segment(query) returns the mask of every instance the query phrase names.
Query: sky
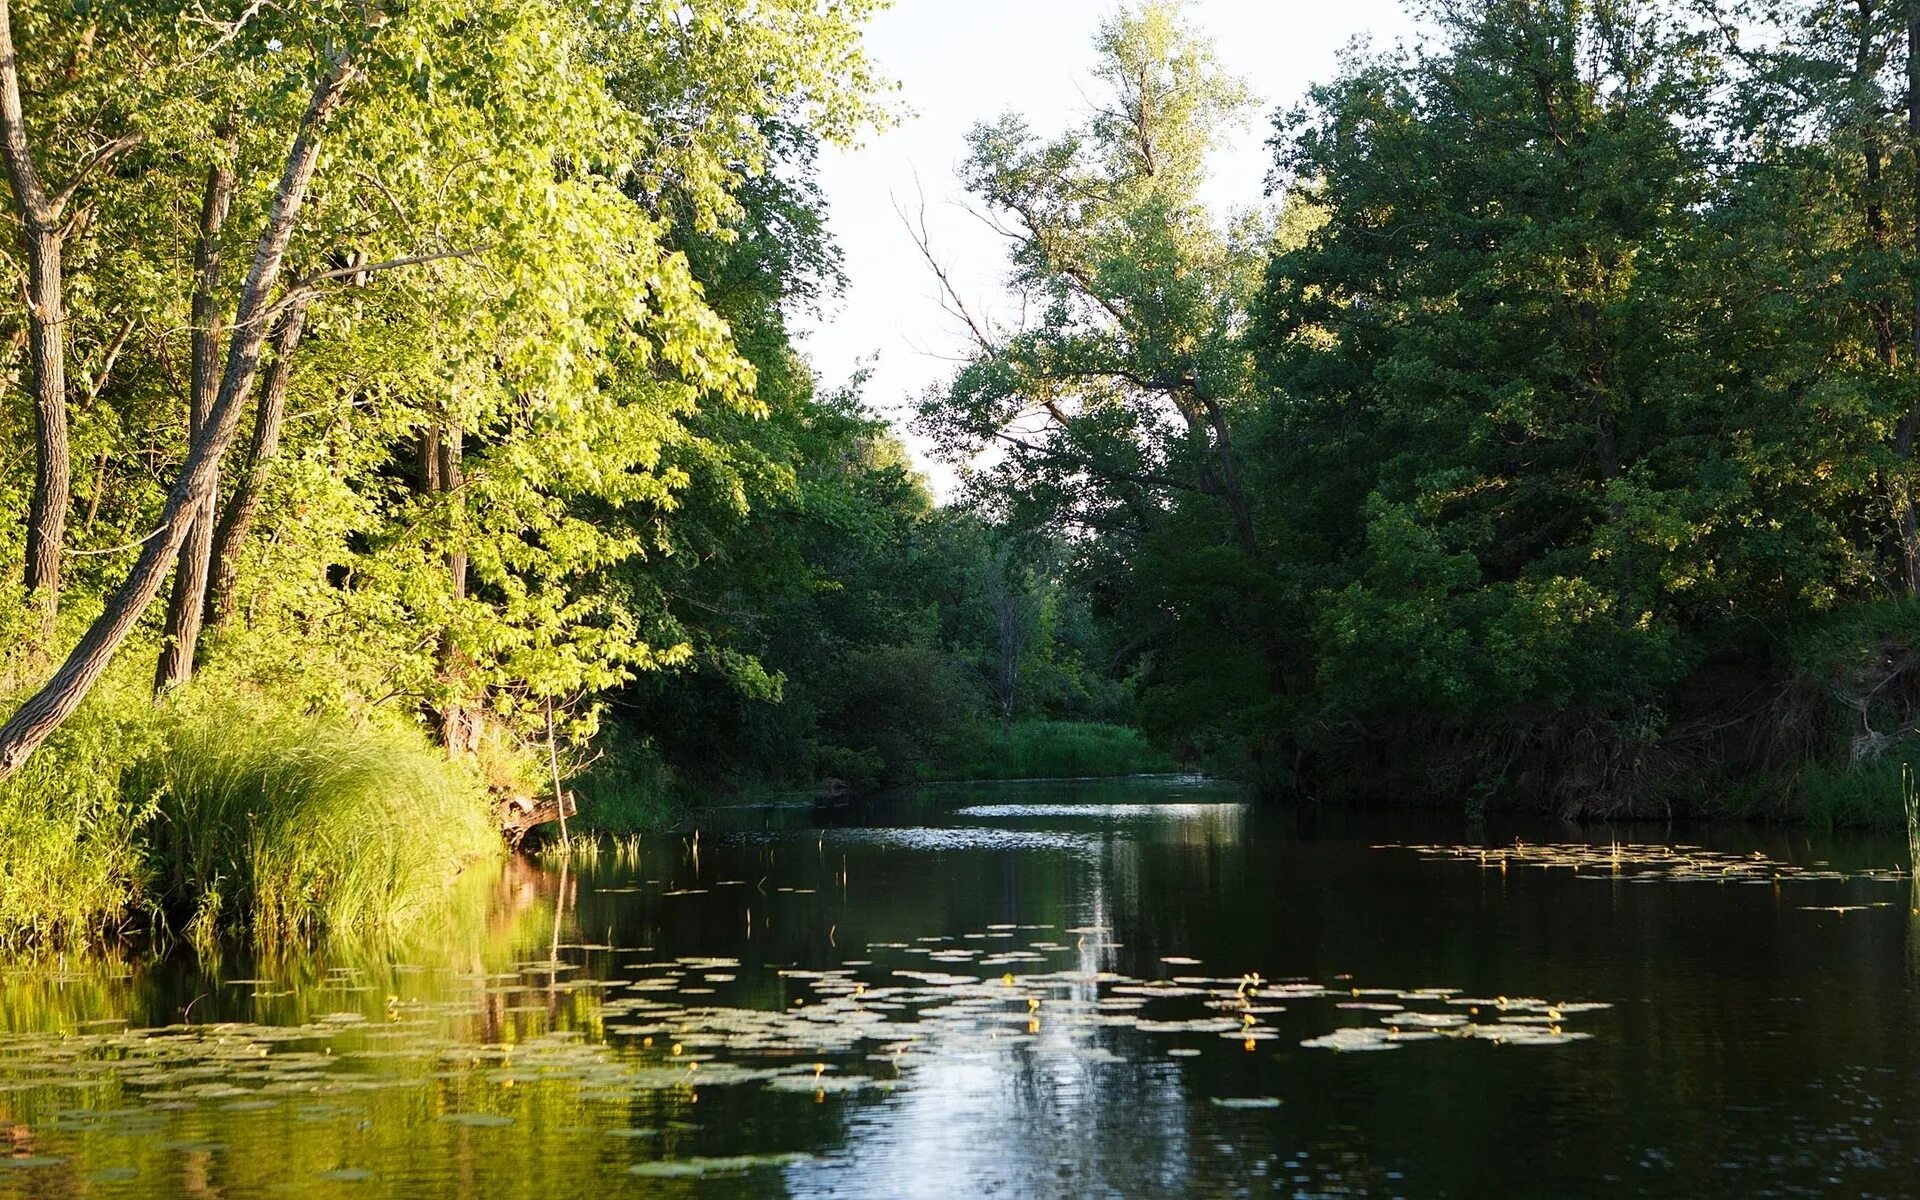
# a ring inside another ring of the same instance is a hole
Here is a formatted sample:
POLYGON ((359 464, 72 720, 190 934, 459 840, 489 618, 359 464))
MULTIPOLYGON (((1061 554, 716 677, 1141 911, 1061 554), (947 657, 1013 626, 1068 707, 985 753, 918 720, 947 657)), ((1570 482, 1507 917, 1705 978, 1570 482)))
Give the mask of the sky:
MULTIPOLYGON (((966 344, 956 320, 942 309, 935 280, 895 206, 924 214, 935 252, 974 311, 1009 316, 1013 309, 1001 284, 1007 271, 1004 242, 968 211, 955 169, 964 154, 964 135, 978 122, 1015 110, 1043 137, 1078 122, 1089 109, 1093 39, 1099 22, 1116 10, 1115 0, 898 0, 869 27, 867 47, 887 75, 898 82, 905 119, 851 149, 828 148, 819 165, 832 230, 844 252, 847 292, 821 315, 802 323, 807 352, 828 387, 844 383, 860 364, 871 359, 866 398, 874 408, 903 426, 910 402, 949 374, 966 344)), ((1272 155, 1265 144, 1271 111, 1297 102, 1312 83, 1333 77, 1341 50, 1360 35, 1385 48, 1415 30, 1400 0, 1194 0, 1189 17, 1214 38, 1224 66, 1251 86, 1261 102, 1258 116, 1215 156, 1206 200, 1221 210, 1261 202, 1272 155)), ((952 472, 928 461, 923 444, 907 438, 939 494, 951 490, 952 472)))

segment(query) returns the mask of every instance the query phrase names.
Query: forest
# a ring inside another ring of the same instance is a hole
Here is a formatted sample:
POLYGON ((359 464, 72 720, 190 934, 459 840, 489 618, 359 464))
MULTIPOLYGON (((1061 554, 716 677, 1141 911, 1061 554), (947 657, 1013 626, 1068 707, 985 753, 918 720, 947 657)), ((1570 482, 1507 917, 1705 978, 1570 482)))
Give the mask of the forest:
POLYGON ((1539 810, 1578 820, 1651 813, 1839 824, 1900 823, 1920 711, 1920 9, 1880 0, 1414 0, 1420 41, 1352 46, 1335 76, 1272 111, 1232 74, 1177 0, 1123 7, 1096 31, 1084 112, 989 116, 955 152, 973 209, 1006 239, 1017 320, 975 312, 921 225, 926 271, 971 347, 946 381, 914 399, 911 430, 961 481, 941 502, 861 378, 820 378, 797 328, 844 286, 817 160, 899 118, 898 89, 861 46, 876 0, 307 0, 300 4, 0 0, 0 266, 0 941, 57 946, 139 926, 203 938, 387 925, 430 907, 452 869, 501 855, 503 811, 547 806, 588 835, 648 832, 715 798, 762 790, 873 794, 938 779, 1206 771, 1281 803, 1539 810), (1247 126, 1268 130, 1268 189, 1223 208, 1203 199, 1213 152, 1247 126))

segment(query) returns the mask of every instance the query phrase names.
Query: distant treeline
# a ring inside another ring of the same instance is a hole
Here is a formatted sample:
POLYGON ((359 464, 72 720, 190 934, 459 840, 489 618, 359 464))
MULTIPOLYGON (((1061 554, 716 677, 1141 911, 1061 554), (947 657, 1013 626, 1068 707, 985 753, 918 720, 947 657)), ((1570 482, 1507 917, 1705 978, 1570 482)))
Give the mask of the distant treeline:
POLYGON ((921 425, 957 459, 998 451, 973 486, 1013 527, 1069 531, 1097 613, 1138 665, 1141 719, 1158 739, 1243 764, 1266 783, 1310 795, 1537 804, 1572 813, 1716 811, 1898 817, 1899 775, 1920 697, 1920 529, 1914 495, 1920 415, 1920 8, 1866 0, 1437 0, 1413 5, 1423 33, 1414 45, 1354 47, 1334 78, 1273 118, 1271 197, 1225 219, 1201 204, 1208 155, 1253 103, 1176 4, 1141 5, 1102 26, 1093 114, 1056 137, 1012 115, 975 131, 964 173, 981 210, 1012 238, 1027 322, 1015 328, 972 320, 973 361, 921 408, 921 425))

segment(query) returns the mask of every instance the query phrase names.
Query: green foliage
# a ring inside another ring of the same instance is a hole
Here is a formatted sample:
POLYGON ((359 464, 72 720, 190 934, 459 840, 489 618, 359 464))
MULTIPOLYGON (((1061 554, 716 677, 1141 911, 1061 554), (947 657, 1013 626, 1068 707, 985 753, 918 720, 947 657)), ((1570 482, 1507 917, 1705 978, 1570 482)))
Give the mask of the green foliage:
POLYGON ((669 826, 685 809, 684 797, 676 774, 654 747, 633 737, 618 721, 596 740, 600 757, 570 781, 578 802, 576 829, 620 836, 669 826))
POLYGON ((1104 777, 1171 772, 1178 766, 1170 757, 1150 745, 1142 734, 1134 728, 1096 722, 1034 720, 1017 722, 1004 732, 996 726, 976 723, 948 752, 922 774, 926 780, 995 780, 1104 777))
POLYGON ((863 645, 847 655, 829 685, 833 707, 823 714, 822 727, 830 739, 820 758, 824 771, 858 788, 885 788, 914 781, 920 765, 952 737, 978 708, 977 696, 947 657, 926 643, 863 645))
POLYGON ((1907 822, 1904 800, 1906 781, 1920 763, 1920 744, 1909 742, 1866 767, 1822 762, 1809 763, 1798 780, 1798 791, 1807 823, 1822 827, 1863 827, 1888 831, 1905 830, 1907 822))
POLYGON ((154 814, 149 800, 127 780, 128 767, 157 751, 162 735, 149 709, 114 689, 107 689, 86 706, 18 773, 0 784, 0 948, 82 945, 144 920, 154 899, 149 885, 153 870, 141 839, 154 814))
MULTIPOLYGON (((987 455, 973 494, 1018 530, 1062 538, 1139 691, 1138 718, 1160 743, 1326 795, 1360 763, 1393 762, 1408 791, 1479 803, 1511 794, 1570 814, 1686 800, 1715 808, 1714 788, 1792 777, 1794 755, 1871 764, 1915 729, 1907 600, 1919 583, 1912 295, 1916 226, 1906 20, 1893 7, 1575 0, 1550 4, 1416 4, 1430 34, 1420 46, 1352 50, 1339 73, 1274 118, 1276 213, 1214 216, 1196 198, 1206 152, 1247 101, 1177 3, 1128 6, 1096 38, 1097 116, 1050 141, 1014 115, 975 130, 965 174, 971 192, 1014 242, 1012 285, 1029 303, 1019 329, 972 325, 975 353, 921 409, 921 427, 962 463, 987 455)), ((1886 790, 1876 767, 1805 775, 1807 804, 1840 812, 1836 789, 1886 790)))

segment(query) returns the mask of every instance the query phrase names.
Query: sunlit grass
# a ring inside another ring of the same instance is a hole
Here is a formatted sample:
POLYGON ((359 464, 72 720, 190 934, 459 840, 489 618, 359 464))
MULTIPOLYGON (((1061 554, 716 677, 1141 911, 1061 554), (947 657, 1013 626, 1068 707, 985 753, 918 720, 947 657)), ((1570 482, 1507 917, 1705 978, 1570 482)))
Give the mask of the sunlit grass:
POLYGON ((267 706, 220 706, 180 717, 159 749, 131 772, 136 789, 156 798, 150 850, 162 903, 195 942, 207 943, 223 930, 244 928, 267 942, 330 930, 368 931, 401 929, 440 907, 447 886, 468 864, 500 854, 500 839, 481 787, 409 731, 358 728, 337 720, 297 717, 267 706))
POLYGON ((0 948, 75 945, 91 941, 138 918, 146 902, 148 866, 137 839, 152 809, 126 793, 125 767, 158 747, 160 732, 145 703, 126 705, 114 688, 105 688, 13 775, 0 784, 0 948))

